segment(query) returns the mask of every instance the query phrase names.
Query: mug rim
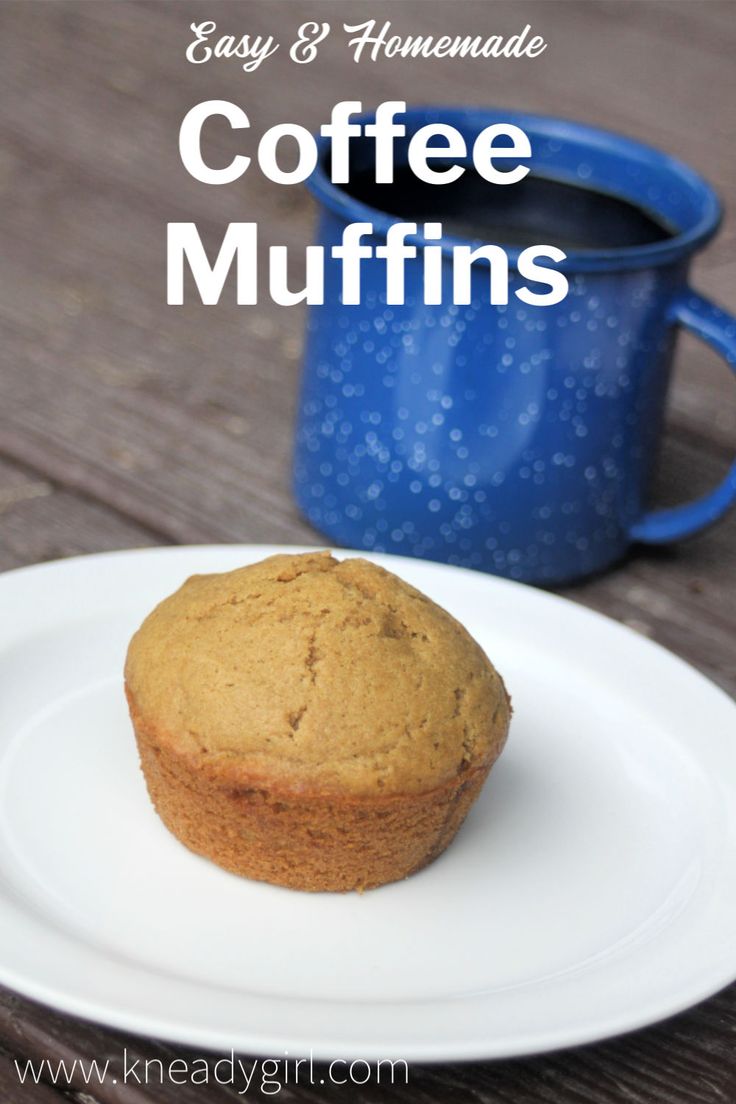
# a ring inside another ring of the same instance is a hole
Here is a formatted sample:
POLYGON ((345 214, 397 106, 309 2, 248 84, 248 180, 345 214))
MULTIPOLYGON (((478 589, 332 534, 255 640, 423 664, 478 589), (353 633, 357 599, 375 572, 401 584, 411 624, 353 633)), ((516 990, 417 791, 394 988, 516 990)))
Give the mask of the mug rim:
MULTIPOLYGON (((570 119, 493 107, 428 104, 411 106, 397 117, 407 121, 421 119, 425 122, 445 122, 456 125, 461 132, 466 132, 472 120, 485 126, 500 122, 512 123, 529 133, 533 144, 534 136, 560 141, 581 140, 590 146, 675 176, 699 198, 701 210, 693 224, 661 241, 617 248, 566 251, 566 258, 556 266, 561 271, 615 271, 664 265, 687 256, 706 243, 716 233, 722 218, 722 205, 713 187, 689 165, 657 148, 615 132, 570 119)), ((376 233, 385 235, 389 227, 401 218, 356 200, 341 185, 333 184, 324 167, 325 153, 329 147, 329 139, 317 133, 318 164, 304 183, 325 208, 351 221, 371 222, 376 233)), ((428 240, 420 230, 405 240, 415 246, 438 245, 449 254, 455 246, 477 244, 479 240, 444 234, 440 240, 428 240)), ((512 268, 517 263, 523 247, 504 246, 512 268)), ((606 190, 597 185, 593 190, 632 203, 630 199, 614 188, 606 190)), ((355 115, 354 121, 364 124, 375 120, 375 111, 355 115)), ((569 177, 545 171, 544 178, 571 184, 569 177)), ((651 215, 657 207, 645 208, 651 215)))

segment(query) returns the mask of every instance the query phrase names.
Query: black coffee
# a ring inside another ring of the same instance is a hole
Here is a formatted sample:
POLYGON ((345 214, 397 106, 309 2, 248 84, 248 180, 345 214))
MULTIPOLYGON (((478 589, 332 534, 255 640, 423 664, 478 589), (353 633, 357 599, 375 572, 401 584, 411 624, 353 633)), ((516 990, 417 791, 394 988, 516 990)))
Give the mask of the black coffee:
MULTIPOLYGON (((339 186, 357 200, 373 208, 412 222, 439 221, 446 234, 474 241, 521 247, 540 244, 555 245, 566 251, 588 251, 646 245, 671 238, 677 231, 650 213, 616 197, 573 184, 563 183, 531 173, 519 182, 509 185, 494 185, 485 180, 470 166, 456 182, 440 185, 428 184, 418 179, 406 164, 395 168, 393 184, 375 184, 373 168, 352 168, 350 184, 339 186)), ((431 162, 434 169, 446 167, 439 158, 431 162)))

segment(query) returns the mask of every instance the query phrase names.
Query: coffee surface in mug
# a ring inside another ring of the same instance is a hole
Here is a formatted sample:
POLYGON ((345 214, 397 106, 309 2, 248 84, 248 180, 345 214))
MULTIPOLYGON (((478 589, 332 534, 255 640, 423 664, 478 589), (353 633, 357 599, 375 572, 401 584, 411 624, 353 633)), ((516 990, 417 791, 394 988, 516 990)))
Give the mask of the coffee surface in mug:
MULTIPOLYGON (((670 239, 676 231, 645 210, 614 196, 573 184, 561 182, 533 173, 513 185, 495 185, 484 180, 471 165, 458 180, 448 184, 428 184, 418 179, 407 164, 395 167, 393 184, 376 184, 374 167, 352 169, 350 182, 339 187, 360 202, 405 221, 419 222, 440 221, 445 234, 468 240, 522 247, 543 243, 555 245, 566 251, 586 251, 646 245, 670 239)), ((434 159, 433 168, 440 169, 444 167, 441 159, 434 159)))

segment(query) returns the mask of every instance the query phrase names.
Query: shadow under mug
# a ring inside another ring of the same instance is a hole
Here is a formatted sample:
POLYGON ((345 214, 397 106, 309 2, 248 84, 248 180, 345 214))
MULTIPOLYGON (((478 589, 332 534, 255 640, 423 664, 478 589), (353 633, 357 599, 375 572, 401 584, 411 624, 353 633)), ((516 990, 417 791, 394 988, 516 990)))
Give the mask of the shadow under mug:
MULTIPOLYGON (((325 304, 310 307, 294 458, 294 489, 298 504, 311 523, 338 544, 444 561, 536 583, 557 583, 602 570, 620 558, 632 541, 663 543, 693 534, 716 520, 736 498, 736 464, 716 490, 696 501, 671 509, 647 510, 647 496, 658 448, 677 326, 691 330, 736 365, 736 320, 686 286, 692 254, 717 231, 721 209, 712 188, 691 169, 659 151, 620 136, 567 121, 500 110, 439 108, 411 109, 402 116, 408 136, 397 145, 398 164, 414 131, 431 122, 447 122, 461 131, 469 148, 479 132, 495 122, 511 122, 527 132, 532 146, 531 174, 616 196, 673 228, 665 239, 642 245, 571 251, 558 267, 568 275, 569 293, 559 305, 526 306, 512 294, 521 281, 512 270, 520 249, 510 248, 509 304, 489 305, 489 273, 481 261, 472 266, 471 306, 423 304, 421 249, 406 265, 406 304, 386 306, 384 261, 363 260, 361 305, 347 307, 340 302, 341 269, 328 253, 350 221, 373 222, 375 245, 398 218, 362 204, 329 179, 325 141, 309 185, 320 204, 318 242, 325 247, 325 304)), ((555 225, 536 240, 555 245, 555 225)), ((460 239, 444 237, 449 277, 449 251, 460 239)), ((424 244, 420 233, 408 243, 424 244)))

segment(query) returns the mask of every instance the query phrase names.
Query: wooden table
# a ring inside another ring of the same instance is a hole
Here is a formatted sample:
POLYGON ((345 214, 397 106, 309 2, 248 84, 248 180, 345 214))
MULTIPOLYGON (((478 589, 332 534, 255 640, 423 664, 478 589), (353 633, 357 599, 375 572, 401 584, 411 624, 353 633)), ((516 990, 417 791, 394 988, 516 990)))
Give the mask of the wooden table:
MULTIPOLYGON (((249 112, 255 131, 288 119, 316 128, 337 99, 484 102, 567 115, 625 131, 693 162, 731 202, 736 200, 735 94, 736 4, 715 2, 414 3, 332 4, 322 2, 247 3, 5 2, 0 10, 0 569, 103 549, 182 542, 321 542, 295 511, 288 489, 290 442, 303 327, 300 309, 235 307, 227 294, 217 307, 165 306, 165 222, 194 220, 213 245, 229 220, 256 219, 264 241, 303 247, 311 235, 312 206, 305 190, 275 187, 255 172, 239 183, 212 189, 189 178, 177 158, 178 125, 187 109, 204 98, 233 99, 249 112), (550 43, 541 58, 511 62, 389 62, 355 66, 337 34, 317 64, 296 71, 283 50, 254 74, 243 73, 235 61, 193 66, 183 60, 191 21, 213 18, 224 33, 285 33, 309 18, 359 22, 375 14, 405 32, 514 33, 527 22, 550 43)), ((359 1100, 623 1104, 736 1102, 736 986, 670 1022, 603 1044, 522 1061, 411 1068, 409 1085, 348 1090, 359 1100)), ((568 597, 605 612, 673 649, 731 692, 736 688, 734 555, 735 517, 677 549, 636 551, 615 572, 565 590, 568 597)), ((711 486, 725 470, 736 441, 736 391, 724 365, 694 340, 681 340, 657 495, 663 503, 684 500, 711 486)), ((123 1045, 146 1057, 188 1052, 86 1024, 3 990, 0 994, 0 1100, 41 1103, 70 1098, 48 1083, 18 1088, 14 1057, 119 1058, 123 1045)), ((736 223, 730 214, 719 238, 695 264, 695 284, 733 310, 736 306, 736 223)), ((225 1088, 86 1086, 78 1078, 69 1091, 77 1102, 216 1101, 243 1099, 225 1088)), ((317 1085, 281 1091, 288 1101, 346 1099, 346 1088, 317 1085)), ((212 138, 216 156, 227 157, 232 143, 224 129, 212 138)))

